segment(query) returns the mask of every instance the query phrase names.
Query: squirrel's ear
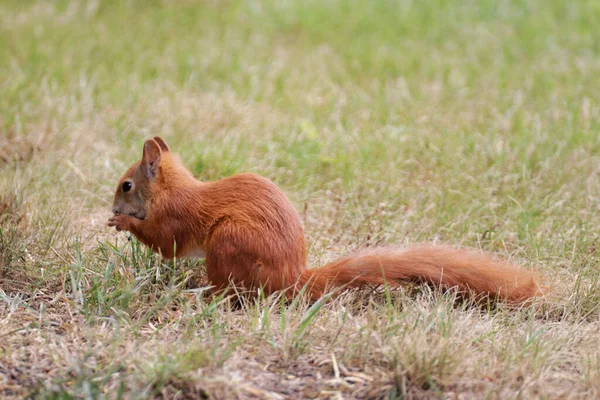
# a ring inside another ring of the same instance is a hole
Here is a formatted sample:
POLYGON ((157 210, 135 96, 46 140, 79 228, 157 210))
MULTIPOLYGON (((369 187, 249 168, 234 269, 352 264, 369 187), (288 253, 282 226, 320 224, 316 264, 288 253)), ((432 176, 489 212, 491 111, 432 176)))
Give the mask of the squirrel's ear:
POLYGON ((165 141, 161 137, 157 136, 156 135, 153 139, 159 146, 162 152, 167 152, 170 150, 169 147, 165 141))
POLYGON ((147 178, 151 180, 155 178, 158 172, 162 154, 161 149, 158 143, 155 140, 151 139, 145 142, 144 144, 142 162, 144 167, 144 171, 147 178))

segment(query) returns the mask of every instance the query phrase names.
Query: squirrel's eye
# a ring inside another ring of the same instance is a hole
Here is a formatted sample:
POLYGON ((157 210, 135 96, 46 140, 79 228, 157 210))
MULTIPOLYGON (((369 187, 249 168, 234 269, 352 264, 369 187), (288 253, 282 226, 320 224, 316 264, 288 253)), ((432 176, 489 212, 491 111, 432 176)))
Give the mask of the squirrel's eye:
POLYGON ((128 181, 127 181, 122 184, 122 188, 123 192, 128 192, 132 187, 132 183, 128 181))

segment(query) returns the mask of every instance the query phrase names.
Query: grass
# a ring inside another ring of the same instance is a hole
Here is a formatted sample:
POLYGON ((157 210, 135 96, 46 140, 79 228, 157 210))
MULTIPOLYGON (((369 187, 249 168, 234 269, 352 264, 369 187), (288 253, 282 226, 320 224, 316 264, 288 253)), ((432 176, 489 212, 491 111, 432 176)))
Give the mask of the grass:
POLYGON ((596 29, 600 8, 595 1, 360 1, 356 0, 308 1, 8 1, 0 3, 0 397, 6 398, 365 398, 588 398, 600 396, 600 272, 598 258, 600 134, 600 31, 596 29), (167 262, 106 225, 116 180, 140 155, 144 138, 161 134, 200 179, 211 180, 248 170, 271 178, 288 193, 300 212, 306 230, 310 265, 317 266, 359 247, 387 243, 440 242, 483 249, 542 273, 555 288, 549 297, 529 308, 513 311, 502 304, 486 307, 456 301, 455 295, 420 287, 343 293, 333 301, 308 304, 299 298, 289 305, 276 295, 236 305, 226 298, 212 297, 203 289, 189 289, 189 283, 203 276, 202 260, 167 262))

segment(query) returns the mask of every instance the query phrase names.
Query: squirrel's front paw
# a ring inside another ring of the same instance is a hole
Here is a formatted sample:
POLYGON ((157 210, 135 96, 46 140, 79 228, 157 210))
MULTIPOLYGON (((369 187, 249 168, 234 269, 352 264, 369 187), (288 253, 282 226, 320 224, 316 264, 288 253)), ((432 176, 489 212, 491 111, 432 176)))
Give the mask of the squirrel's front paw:
POLYGON ((114 226, 115 227, 117 231, 130 231, 132 217, 128 215, 120 214, 116 214, 109 218, 108 222, 108 226, 110 227, 114 226))

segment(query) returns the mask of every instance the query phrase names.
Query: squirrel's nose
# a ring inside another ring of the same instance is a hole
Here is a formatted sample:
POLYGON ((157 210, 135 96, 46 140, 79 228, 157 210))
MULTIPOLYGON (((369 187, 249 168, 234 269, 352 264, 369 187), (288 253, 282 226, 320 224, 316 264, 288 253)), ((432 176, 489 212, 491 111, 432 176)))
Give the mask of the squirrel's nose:
POLYGON ((119 214, 119 212, 117 208, 113 208, 113 210, 112 210, 114 215, 115 215, 119 214))

